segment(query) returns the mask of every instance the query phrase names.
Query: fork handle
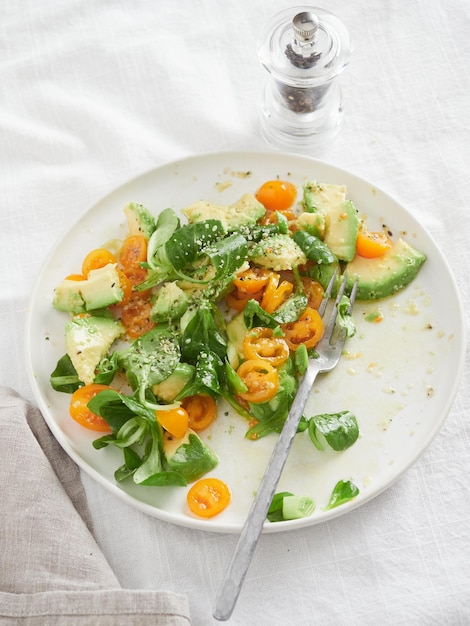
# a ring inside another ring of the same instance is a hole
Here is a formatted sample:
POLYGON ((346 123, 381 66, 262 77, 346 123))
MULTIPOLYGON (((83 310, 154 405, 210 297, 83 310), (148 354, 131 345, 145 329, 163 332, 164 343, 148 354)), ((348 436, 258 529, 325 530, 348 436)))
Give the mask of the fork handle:
POLYGON ((295 398, 281 433, 277 441, 255 499, 253 503, 219 590, 214 607, 213 616, 218 620, 225 621, 231 616, 250 564, 272 500, 308 398, 313 383, 320 369, 316 362, 311 360, 300 384, 295 398))

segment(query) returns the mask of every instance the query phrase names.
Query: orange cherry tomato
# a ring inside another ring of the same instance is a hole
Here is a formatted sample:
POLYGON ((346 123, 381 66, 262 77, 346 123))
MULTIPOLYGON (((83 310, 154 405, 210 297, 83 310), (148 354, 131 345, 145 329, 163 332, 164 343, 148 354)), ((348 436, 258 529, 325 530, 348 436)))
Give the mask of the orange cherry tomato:
POLYGON ((111 428, 108 424, 102 417, 91 412, 87 405, 90 400, 102 391, 112 389, 109 386, 100 384, 92 383, 79 388, 72 394, 71 398, 69 411, 72 418, 82 426, 88 429, 101 432, 111 432, 111 428))
POLYGON ((210 426, 216 417, 217 412, 216 408, 216 404, 214 400, 211 396, 204 394, 196 394, 198 395, 188 396, 182 400, 182 405, 187 412, 189 417, 189 427, 195 431, 198 432, 203 430, 210 426))
POLYGON ((233 283, 240 293, 249 294, 254 294, 262 290, 268 283, 271 272, 265 269, 253 267, 238 274, 233 283))
POLYGON ((121 321, 125 327, 128 335, 133 338, 139 337, 146 332, 152 329, 155 325, 150 316, 152 305, 148 297, 135 294, 131 298, 122 308, 121 321))
POLYGON ((133 295, 133 286, 131 281, 128 277, 122 270, 118 270, 119 278, 120 285, 124 295, 122 299, 116 306, 121 307, 128 303, 133 295))
POLYGON ((242 399, 255 404, 267 402, 275 396, 279 388, 279 376, 275 367, 265 360, 261 359, 249 359, 241 364, 237 370, 237 373, 245 384, 248 390, 238 394, 242 399))
POLYGON ((274 211, 283 211, 288 209, 294 204, 297 193, 296 187, 290 182, 276 180, 272 180, 264 183, 258 190, 255 195, 257 199, 267 210, 274 211))
POLYGON ((119 254, 119 261, 123 268, 135 268, 140 267, 140 263, 147 261, 147 239, 142 235, 132 235, 125 239, 119 254))
POLYGON ((280 278, 279 274, 273 272, 270 277, 267 285, 264 291, 263 297, 260 304, 265 311, 272 314, 293 292, 293 284, 285 280, 279 284, 280 278))
POLYGON ((182 407, 178 407, 173 409, 163 410, 155 410, 156 418, 160 425, 169 433, 176 438, 183 438, 187 430, 188 430, 189 420, 188 412, 182 407))
POLYGON ((187 503, 191 512, 196 515, 207 518, 213 517, 223 511, 229 504, 231 500, 231 493, 229 488, 224 482, 219 479, 211 477, 207 477, 199 480, 190 488, 187 494, 187 503))
POLYGON ((108 250, 103 248, 99 248, 93 250, 88 253, 83 261, 82 266, 82 273, 86 278, 90 271, 104 267, 109 264, 116 264, 117 260, 115 256, 108 250))
POLYGON ((323 331, 322 319, 317 310, 307 307, 306 309, 297 321, 292 323, 286 324, 282 326, 285 334, 285 340, 291 350, 296 350, 302 343, 308 348, 313 348, 321 338, 323 331))
POLYGON ((238 289, 234 289, 234 290, 228 293, 225 297, 227 304, 232 308, 237 311, 241 311, 245 308, 247 303, 250 299, 254 299, 260 302, 263 296, 263 290, 252 294, 240 292, 238 289))
POLYGON ((132 289, 134 293, 142 297, 151 297, 151 289, 143 290, 136 291, 137 286, 144 282, 148 276, 148 270, 144 268, 140 267, 135 267, 131 268, 126 268, 122 270, 123 274, 124 274, 131 284, 132 289))
POLYGON ((285 340, 280 337, 275 337, 272 328, 257 327, 249 330, 244 339, 243 346, 246 358, 249 359, 260 359, 268 361, 272 365, 277 367, 283 364, 288 358, 290 354, 289 348, 285 340))
MULTIPOLYGON (((122 270, 131 283, 133 287, 135 287, 146 280, 148 273, 147 269, 140 267, 134 267, 130 268, 125 268, 122 270)), ((141 291, 140 294, 145 293, 141 291)))
POLYGON ((382 256, 392 246, 392 242, 389 236, 383 231, 379 232, 359 231, 356 242, 356 251, 358 255, 367 258, 376 258, 382 256))
POLYGON ((303 285, 304 292, 307 296, 308 300, 308 306, 314 309, 318 309, 323 299, 324 294, 324 290, 321 284, 317 281, 311 279, 307 277, 302 277, 301 281, 303 285))

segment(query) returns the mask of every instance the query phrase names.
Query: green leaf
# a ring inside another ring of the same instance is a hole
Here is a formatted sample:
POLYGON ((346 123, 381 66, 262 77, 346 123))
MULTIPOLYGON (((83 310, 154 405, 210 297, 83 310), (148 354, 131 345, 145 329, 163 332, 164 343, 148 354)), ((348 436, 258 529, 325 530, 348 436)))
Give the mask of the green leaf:
POLYGON ((207 246, 215 242, 223 237, 225 233, 222 224, 219 220, 210 219, 205 221, 185 225, 174 232, 164 246, 165 252, 165 260, 177 271, 182 270, 199 258, 203 249, 207 246))
POLYGON ((188 443, 182 443, 171 457, 167 459, 168 468, 184 477, 187 482, 193 482, 217 466, 218 462, 218 458, 209 447, 205 445, 199 437, 193 433, 189 433, 188 443))
POLYGON ((76 371, 68 354, 65 354, 57 363, 56 367, 50 377, 50 383, 54 390, 71 394, 84 384, 79 379, 76 371))
POLYGON ((158 474, 163 471, 162 459, 163 455, 163 435, 162 430, 156 419, 150 428, 151 439, 147 445, 148 450, 141 465, 136 469, 133 475, 134 482, 138 484, 142 484, 156 474, 158 474))
POLYGON ((356 417, 348 410, 334 414, 323 414, 312 417, 309 421, 309 434, 312 441, 318 450, 323 450, 323 444, 319 438, 319 434, 323 436, 329 446, 336 451, 342 451, 353 445, 359 436, 359 429, 356 417))
POLYGON ((308 298, 306 294, 302 293, 298 293, 289 297, 272 315, 278 324, 288 324, 297 321, 308 305, 308 298))
POLYGON ((202 393, 206 393, 212 396, 218 395, 221 391, 221 381, 224 376, 224 368, 222 360, 215 353, 208 351, 202 351, 198 356, 195 366, 195 373, 193 378, 176 397, 175 400, 180 400, 185 397, 202 393))
POLYGON ((113 380, 115 375, 119 369, 118 358, 117 352, 114 352, 111 356, 107 356, 102 359, 99 363, 97 369, 97 373, 95 377, 93 383, 99 384, 110 385, 113 380))
POLYGON ((338 260, 326 244, 317 237, 308 233, 303 230, 298 230, 293 235, 293 239, 303 251, 309 260, 313 261, 318 264, 330 264, 338 260))
POLYGON ((265 311, 256 300, 252 299, 247 301, 244 311, 244 321, 247 328, 249 331, 253 328, 263 326, 273 329, 277 329, 279 326, 279 322, 270 314, 265 311))
POLYGON ((180 227, 180 221, 176 213, 171 208, 167 208, 160 213, 157 219, 156 227, 149 240, 147 254, 147 260, 150 268, 155 269, 158 267, 156 261, 156 253, 162 246, 166 244, 175 231, 180 227))
POLYGON ((131 448, 124 448, 123 450, 125 463, 116 470, 114 474, 115 479, 117 482, 121 482, 132 476, 136 469, 141 465, 142 461, 141 457, 131 448))
POLYGON ((227 348, 227 344, 215 322, 213 308, 209 303, 203 303, 196 311, 184 330, 181 339, 181 353, 184 359, 192 363, 195 363, 202 351, 216 353, 221 359, 225 358, 227 348))
POLYGON ((273 496, 267 515, 267 519, 271 522, 278 522, 284 520, 283 513, 283 502, 284 498, 288 496, 292 496, 293 494, 289 492, 279 492, 273 496))
POLYGON ((181 486, 183 487, 187 485, 187 482, 183 476, 179 472, 169 471, 164 471, 154 474, 138 484, 145 486, 157 486, 161 487, 172 486, 181 486))
POLYGON ((125 464, 121 466, 114 472, 114 477, 117 483, 122 482, 128 478, 132 476, 135 470, 130 468, 125 464))
POLYGON ((350 309, 351 305, 350 299, 347 295, 343 295, 339 303, 337 308, 338 312, 337 322, 340 328, 345 329, 347 337, 351 337, 355 335, 357 331, 357 328, 353 319, 351 315, 350 309))
POLYGON ((125 464, 129 470, 133 471, 139 467, 142 462, 142 459, 136 451, 129 447, 123 449, 125 464))
POLYGON ((248 390, 248 388, 241 378, 237 373, 226 359, 225 364, 225 379, 227 383, 227 387, 229 391, 236 394, 242 393, 246 393, 248 390))
POLYGON ((357 486, 353 482, 349 481, 345 481, 341 480, 335 486, 329 500, 328 504, 324 510, 329 510, 341 505, 355 498, 360 492, 357 486))
POLYGON ((244 264, 248 250, 246 239, 241 234, 234 234, 218 241, 202 251, 209 256, 215 269, 215 274, 212 281, 217 281, 225 283, 227 278, 231 279, 233 275, 244 264))
POLYGON ((295 364, 296 371, 302 376, 304 375, 308 367, 309 360, 309 356, 308 351, 305 344, 300 344, 296 351, 294 356, 295 364))
POLYGON ((277 224, 279 233, 284 234, 288 234, 289 232, 289 224, 288 220, 285 215, 280 212, 281 211, 276 211, 277 224))
POLYGON ((180 351, 177 339, 174 334, 164 326, 158 326, 136 339, 129 348, 119 353, 119 364, 125 371, 127 377, 133 389, 138 391, 140 400, 144 400, 146 390, 166 379, 174 370, 180 360, 180 351))
POLYGON ((133 417, 135 413, 123 402, 122 395, 118 392, 114 390, 104 390, 95 395, 88 403, 88 408, 94 413, 102 417, 112 429, 113 433, 117 433, 126 422, 133 417))

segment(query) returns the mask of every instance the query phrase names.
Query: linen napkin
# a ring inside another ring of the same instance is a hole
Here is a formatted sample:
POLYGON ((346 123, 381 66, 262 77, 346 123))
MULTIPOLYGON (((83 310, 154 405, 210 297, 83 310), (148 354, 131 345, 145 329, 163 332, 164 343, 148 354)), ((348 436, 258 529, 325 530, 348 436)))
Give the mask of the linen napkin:
POLYGON ((190 624, 188 600, 185 595, 163 591, 122 589, 94 538, 91 518, 78 468, 53 437, 39 411, 9 388, 0 388, 0 481, 2 493, 0 508, 0 624, 80 626, 91 624, 132 626, 144 624, 178 626, 190 624))

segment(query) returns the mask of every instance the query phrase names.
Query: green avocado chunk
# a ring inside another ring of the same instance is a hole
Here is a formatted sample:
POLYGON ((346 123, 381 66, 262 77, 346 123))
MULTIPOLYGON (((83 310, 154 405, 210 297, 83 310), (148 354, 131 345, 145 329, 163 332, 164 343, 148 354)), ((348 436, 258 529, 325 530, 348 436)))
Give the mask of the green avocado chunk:
POLYGON ((146 207, 139 203, 129 202, 124 208, 124 212, 127 219, 128 227, 130 235, 144 235, 148 240, 153 233, 156 227, 156 221, 154 217, 146 207))
POLYGON ((346 186, 310 182, 304 188, 305 199, 304 206, 308 213, 312 214, 311 219, 304 215, 300 222, 306 231, 321 237, 330 250, 339 260, 348 262, 353 260, 355 253, 359 222, 356 209, 352 201, 346 199, 346 186), (315 226, 322 226, 315 234, 315 226))
POLYGON ((402 239, 399 239, 383 256, 375 258, 366 258, 356 255, 353 261, 347 264, 344 272, 347 277, 347 289, 351 289, 355 281, 358 280, 357 300, 373 300, 383 298, 394 294, 409 284, 416 276, 419 270, 426 259, 425 255, 414 248, 402 239))
POLYGON ((87 279, 80 281, 65 279, 55 288, 54 293, 53 305, 56 310, 66 311, 73 313, 77 313, 99 309, 115 303, 120 302, 123 298, 124 293, 120 285, 119 275, 116 264, 109 263, 106 266, 90 271, 87 279))
POLYGON ((92 383, 95 375, 95 369, 102 358, 106 355, 112 344, 124 332, 124 328, 120 322, 112 318, 88 316, 75 316, 67 323, 65 329, 66 349, 80 381, 86 384, 92 383))
POLYGON ((221 222, 225 231, 229 232, 237 229, 243 226, 254 226, 258 220, 265 214, 266 210, 264 207, 252 194, 246 193, 235 203, 229 206, 217 205, 203 201, 199 201, 191 205, 183 210, 183 214, 187 217, 189 223, 199 222, 211 219, 216 219, 221 222))
POLYGON ((332 205, 326 214, 326 228, 324 241, 337 258, 343 261, 352 261, 355 254, 357 235, 358 235, 359 221, 354 204, 347 200, 339 204, 332 205))

